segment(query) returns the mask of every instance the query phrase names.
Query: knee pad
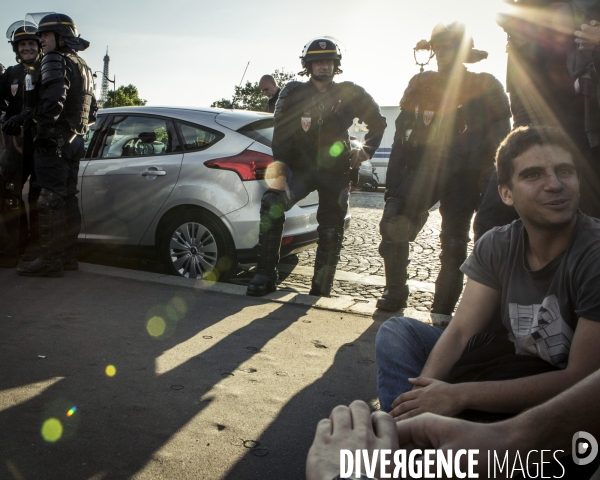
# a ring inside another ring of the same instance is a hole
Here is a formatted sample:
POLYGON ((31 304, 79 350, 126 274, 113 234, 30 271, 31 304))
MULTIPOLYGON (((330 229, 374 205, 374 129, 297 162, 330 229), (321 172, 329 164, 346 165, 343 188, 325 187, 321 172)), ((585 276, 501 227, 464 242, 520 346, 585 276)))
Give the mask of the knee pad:
POLYGON ((338 252, 341 250, 343 238, 343 227, 326 226, 320 227, 319 225, 318 230, 319 237, 318 244, 318 248, 325 252, 338 252))
POLYGON ((400 215, 394 217, 388 216, 384 215, 380 223, 380 231, 383 241, 402 244, 409 243, 411 237, 412 223, 408 217, 400 215))
POLYGON ((285 209, 287 201, 286 193, 282 191, 271 190, 267 190, 263 195, 261 202, 260 215, 263 217, 268 216, 272 224, 278 223, 283 224, 285 220, 285 209))
POLYGON ((42 188, 38 202, 39 202, 40 208, 46 208, 55 209, 63 207, 65 204, 64 198, 60 195, 48 189, 42 188))

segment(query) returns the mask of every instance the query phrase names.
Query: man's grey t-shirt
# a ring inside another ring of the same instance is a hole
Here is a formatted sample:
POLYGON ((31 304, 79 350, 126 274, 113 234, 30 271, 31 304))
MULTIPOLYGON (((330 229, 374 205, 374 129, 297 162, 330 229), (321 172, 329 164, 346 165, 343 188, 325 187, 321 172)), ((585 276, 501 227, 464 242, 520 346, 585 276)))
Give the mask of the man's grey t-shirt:
POLYGON ((501 316, 504 326, 508 329, 515 344, 517 353, 536 355, 556 367, 565 368, 578 318, 582 317, 589 320, 600 321, 600 221, 578 212, 577 224, 569 247, 560 255, 540 270, 532 271, 528 268, 525 252, 526 232, 520 219, 507 226, 497 227, 483 235, 461 269, 469 278, 501 292, 501 316))

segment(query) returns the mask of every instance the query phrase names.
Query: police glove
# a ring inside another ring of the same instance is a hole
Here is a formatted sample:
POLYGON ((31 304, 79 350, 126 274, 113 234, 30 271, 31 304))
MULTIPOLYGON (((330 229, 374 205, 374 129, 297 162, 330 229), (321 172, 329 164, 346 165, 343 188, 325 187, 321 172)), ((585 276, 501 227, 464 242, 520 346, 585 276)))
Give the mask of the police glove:
POLYGON ((52 150, 58 148, 58 142, 55 138, 38 135, 36 135, 33 140, 34 148, 41 150, 52 150))
POLYGON ((24 119, 17 115, 5 121, 2 127, 3 132, 8 135, 16 136, 20 135, 21 131, 21 127, 24 123, 24 119))

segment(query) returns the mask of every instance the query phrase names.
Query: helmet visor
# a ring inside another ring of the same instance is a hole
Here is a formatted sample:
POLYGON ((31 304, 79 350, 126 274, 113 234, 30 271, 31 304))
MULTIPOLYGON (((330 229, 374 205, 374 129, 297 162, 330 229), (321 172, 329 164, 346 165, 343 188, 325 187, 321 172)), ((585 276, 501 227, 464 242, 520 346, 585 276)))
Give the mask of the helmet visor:
POLYGON ((22 29, 21 33, 25 33, 29 35, 35 35, 37 28, 37 24, 30 21, 23 20, 19 20, 10 25, 6 33, 6 38, 11 42, 19 40, 15 36, 15 32, 20 29, 22 29))

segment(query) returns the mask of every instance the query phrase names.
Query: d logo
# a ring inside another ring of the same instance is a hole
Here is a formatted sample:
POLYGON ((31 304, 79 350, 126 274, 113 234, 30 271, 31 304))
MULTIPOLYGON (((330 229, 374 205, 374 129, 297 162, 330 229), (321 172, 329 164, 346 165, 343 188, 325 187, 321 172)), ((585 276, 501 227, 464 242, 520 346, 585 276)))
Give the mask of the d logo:
POLYGON ((580 431, 575 433, 572 440, 572 457, 575 464, 582 466, 587 465, 594 461, 598 454, 598 444, 594 436, 584 431, 580 431))

